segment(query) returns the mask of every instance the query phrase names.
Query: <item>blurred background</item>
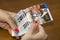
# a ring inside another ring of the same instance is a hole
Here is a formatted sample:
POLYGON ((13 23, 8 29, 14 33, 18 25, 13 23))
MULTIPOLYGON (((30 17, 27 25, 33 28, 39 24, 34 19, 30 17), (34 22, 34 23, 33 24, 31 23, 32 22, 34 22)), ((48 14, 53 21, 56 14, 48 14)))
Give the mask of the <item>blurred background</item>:
MULTIPOLYGON (((7 10, 7 11, 16 12, 16 14, 19 10, 24 9, 33 5, 40 4, 38 3, 46 2, 47 3, 53 17, 54 21, 51 23, 49 23, 43 24, 43 26, 48 35, 48 40, 60 40, 60 0, 0 0, 0 9, 7 10)), ((16 40, 16 39, 11 37, 7 31, 1 28, 0 29, 0 40, 16 40)))

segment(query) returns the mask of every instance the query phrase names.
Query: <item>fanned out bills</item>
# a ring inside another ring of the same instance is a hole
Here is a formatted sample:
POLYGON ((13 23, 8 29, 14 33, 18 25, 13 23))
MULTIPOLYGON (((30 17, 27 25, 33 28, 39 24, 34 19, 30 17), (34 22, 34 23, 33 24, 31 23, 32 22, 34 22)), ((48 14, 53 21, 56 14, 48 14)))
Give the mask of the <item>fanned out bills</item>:
POLYGON ((12 36, 21 36, 28 32, 28 31, 31 26, 33 21, 34 21, 37 17, 41 25, 42 24, 47 23, 53 21, 53 19, 48 8, 47 4, 45 2, 40 4, 39 4, 31 6, 31 7, 24 9, 19 11, 15 17, 14 18, 13 17, 14 21, 18 27, 19 31, 19 33, 15 33, 12 29, 12 36))

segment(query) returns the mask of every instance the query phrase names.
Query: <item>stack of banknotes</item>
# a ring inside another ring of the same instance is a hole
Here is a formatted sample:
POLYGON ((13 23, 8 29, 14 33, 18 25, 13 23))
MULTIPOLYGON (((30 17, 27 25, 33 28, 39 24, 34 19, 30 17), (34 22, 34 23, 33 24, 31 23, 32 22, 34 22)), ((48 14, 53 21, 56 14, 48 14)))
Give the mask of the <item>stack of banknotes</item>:
POLYGON ((19 33, 15 33, 12 29, 12 36, 21 36, 28 32, 29 28, 31 28, 32 22, 37 18, 39 20, 40 24, 49 23, 47 22, 52 22, 53 20, 53 19, 47 5, 46 2, 41 3, 36 5, 34 5, 25 9, 19 11, 13 19, 15 23, 18 27, 19 31, 19 33))

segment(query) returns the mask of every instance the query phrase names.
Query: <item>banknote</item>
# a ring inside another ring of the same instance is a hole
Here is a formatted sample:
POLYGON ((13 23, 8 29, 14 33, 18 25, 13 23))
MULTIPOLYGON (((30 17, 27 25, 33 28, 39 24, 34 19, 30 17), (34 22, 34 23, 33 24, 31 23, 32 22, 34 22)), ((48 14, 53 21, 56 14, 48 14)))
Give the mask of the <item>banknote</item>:
POLYGON ((21 35, 26 33, 31 26, 32 21, 33 21, 31 17, 30 13, 26 13, 22 10, 20 10, 16 16, 15 16, 13 20, 14 20, 15 24, 18 26, 19 32, 20 33, 15 33, 12 29, 12 36, 21 36, 21 35))
POLYGON ((35 5, 32 6, 25 9, 19 11, 13 19, 15 23, 18 27, 19 31, 19 33, 15 33, 12 29, 12 36, 21 36, 28 32, 28 31, 31 27, 32 26, 32 22, 37 18, 39 20, 40 24, 49 23, 47 22, 52 22, 53 20, 53 19, 50 12, 48 7, 46 3, 47 2, 43 2, 43 3, 35 5))

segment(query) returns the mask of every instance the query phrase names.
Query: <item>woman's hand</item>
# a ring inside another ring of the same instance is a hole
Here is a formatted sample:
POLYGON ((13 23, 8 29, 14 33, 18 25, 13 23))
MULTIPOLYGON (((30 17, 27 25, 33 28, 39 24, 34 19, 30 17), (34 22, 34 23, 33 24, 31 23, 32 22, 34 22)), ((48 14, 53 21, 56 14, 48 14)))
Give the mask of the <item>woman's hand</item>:
POLYGON ((16 14, 16 13, 5 11, 1 9, 0 10, 0 27, 9 31, 10 35, 11 34, 11 30, 14 30, 14 32, 19 32, 19 31, 16 25, 15 25, 13 20, 12 19, 16 14))
MULTIPOLYGON (((38 21, 34 21, 32 24, 32 26, 30 30, 23 36, 22 35, 22 39, 20 40, 45 40, 47 38, 47 34, 45 32, 43 28, 39 23, 38 21)), ((15 13, 2 10, 0 10, 0 27, 9 31, 10 35, 11 33, 11 29, 12 29, 16 32, 19 32, 17 31, 15 30, 17 29, 18 30, 15 24, 14 25, 14 21, 10 18, 12 18, 17 14, 15 13)), ((19 37, 16 38, 19 39, 19 37)))
POLYGON ((45 40, 47 38, 47 34, 45 32, 43 28, 39 23, 38 21, 34 21, 34 23, 33 23, 31 28, 24 36, 23 35, 21 40, 45 40))

